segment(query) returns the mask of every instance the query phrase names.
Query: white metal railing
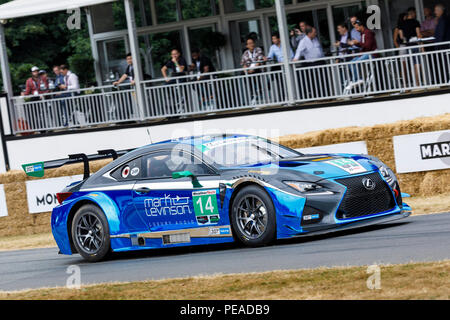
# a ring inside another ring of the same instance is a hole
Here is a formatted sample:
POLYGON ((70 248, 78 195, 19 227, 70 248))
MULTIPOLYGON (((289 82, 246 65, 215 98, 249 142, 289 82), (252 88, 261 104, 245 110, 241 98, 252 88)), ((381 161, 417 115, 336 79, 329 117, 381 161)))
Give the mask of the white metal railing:
MULTIPOLYGON (((135 88, 125 84, 118 87, 108 86, 82 89, 70 92, 58 92, 26 97, 14 97, 11 113, 14 134, 107 124, 173 117, 188 116, 254 108, 281 106, 289 103, 287 87, 288 83, 284 64, 270 64, 256 67, 249 73, 249 69, 235 69, 204 74, 179 77, 143 81, 144 106, 138 107, 135 88)), ((323 58, 313 61, 299 61, 290 63, 294 76, 293 82, 294 102, 299 104, 305 102, 384 94, 400 93, 410 90, 450 86, 450 41, 445 43, 420 45, 397 49, 381 50, 373 52, 323 58), (352 60, 367 54, 367 60, 352 60)))
POLYGON ((145 110, 144 118, 148 119, 175 116, 185 116, 194 114, 209 113, 231 110, 237 110, 245 108, 279 105, 285 103, 287 98, 286 91, 286 83, 282 64, 274 64, 269 66, 259 66, 251 69, 252 73, 247 69, 236 69, 199 75, 191 75, 165 79, 152 80, 144 82, 145 99, 147 104, 145 110))
POLYGON ((294 70, 295 78, 296 102, 302 102, 353 97, 379 94, 400 93, 411 90, 436 88, 450 85, 450 51, 449 47, 450 42, 445 42, 436 48, 436 44, 429 44, 410 46, 402 48, 385 50, 324 58, 313 61, 303 61, 292 63, 294 70), (364 57, 360 60, 354 59, 364 57))
POLYGON ((135 89, 127 85, 117 87, 111 86, 95 87, 69 91, 62 91, 36 95, 37 96, 23 96, 13 97, 12 122, 14 133, 25 133, 90 126, 104 124, 113 124, 128 121, 139 120, 139 114, 136 101, 135 89))

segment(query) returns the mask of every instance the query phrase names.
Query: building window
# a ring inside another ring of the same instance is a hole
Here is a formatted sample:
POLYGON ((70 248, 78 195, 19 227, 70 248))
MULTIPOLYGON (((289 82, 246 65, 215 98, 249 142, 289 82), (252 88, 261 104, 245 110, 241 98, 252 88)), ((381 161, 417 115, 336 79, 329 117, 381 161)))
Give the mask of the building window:
POLYGON ((182 16, 183 20, 192 19, 217 15, 219 11, 218 4, 218 0, 180 0, 181 6, 182 16))
MULTIPOLYGON (((274 0, 224 0, 225 13, 229 13, 245 11, 250 11, 258 9, 269 8, 274 6, 275 2, 274 0)), ((292 4, 292 0, 285 0, 285 5, 292 4)), ((305 2, 311 0, 298 0, 298 2, 305 2)))
POLYGON ((156 0, 155 3, 157 17, 158 23, 159 24, 174 22, 178 21, 179 19, 177 8, 177 0, 168 0, 160 1, 156 0))

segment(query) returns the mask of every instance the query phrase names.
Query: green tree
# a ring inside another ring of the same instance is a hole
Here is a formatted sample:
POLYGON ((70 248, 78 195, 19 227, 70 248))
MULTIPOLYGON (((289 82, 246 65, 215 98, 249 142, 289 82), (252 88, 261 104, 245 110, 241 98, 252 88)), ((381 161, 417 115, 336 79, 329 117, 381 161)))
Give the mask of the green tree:
MULTIPOLYGON (((79 76, 81 85, 88 85, 95 81, 90 42, 86 19, 83 9, 82 11, 82 21, 80 30, 69 30, 66 24, 67 20, 70 15, 65 12, 59 12, 41 15, 8 20, 5 26, 5 33, 12 80, 15 94, 20 93, 19 85, 24 85, 26 80, 30 75, 30 68, 35 65, 51 74, 51 69, 53 65, 68 64, 72 71, 79 76)), ((7 0, 0 0, 0 5, 9 1, 7 0)))

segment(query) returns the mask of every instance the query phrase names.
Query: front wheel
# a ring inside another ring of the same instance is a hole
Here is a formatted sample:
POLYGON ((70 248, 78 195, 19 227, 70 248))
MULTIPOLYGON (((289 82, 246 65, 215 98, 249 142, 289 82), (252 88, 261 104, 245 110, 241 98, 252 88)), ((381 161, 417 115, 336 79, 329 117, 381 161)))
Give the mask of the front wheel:
POLYGON ((276 236, 276 218, 275 209, 271 198, 260 186, 252 185, 241 189, 232 203, 231 221, 235 235, 244 245, 252 247, 266 245, 273 241, 276 236))
POLYGON ((84 205, 76 213, 74 217, 71 230, 73 242, 78 252, 86 260, 90 262, 96 262, 105 258, 110 250, 110 239, 108 222, 104 214, 101 209, 94 205, 84 205))

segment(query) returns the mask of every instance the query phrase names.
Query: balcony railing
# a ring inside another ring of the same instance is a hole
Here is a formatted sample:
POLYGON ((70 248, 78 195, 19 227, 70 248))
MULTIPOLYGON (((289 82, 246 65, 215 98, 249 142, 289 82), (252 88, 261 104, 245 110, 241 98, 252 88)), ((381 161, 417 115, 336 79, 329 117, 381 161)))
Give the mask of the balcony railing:
POLYGON ((87 88, 78 90, 41 94, 36 96, 16 97, 12 98, 13 108, 12 114, 14 133, 28 133, 33 132, 93 126, 104 124, 112 124, 130 121, 136 121, 140 120, 139 112, 137 106, 135 96, 135 89, 128 86, 112 87, 114 86, 105 86, 103 87, 87 88))
POLYGON ((269 67, 263 66, 255 67, 252 74, 242 69, 237 69, 211 73, 198 76, 186 76, 168 79, 168 83, 163 79, 144 82, 145 90, 146 105, 144 118, 149 119, 176 116, 185 116, 206 113, 237 110, 252 107, 263 107, 286 104, 286 86, 283 68, 281 64, 274 64, 269 67))
POLYGON ((329 57, 312 61, 301 61, 289 63, 293 73, 293 79, 287 79, 284 64, 265 65, 254 68, 252 73, 244 69, 236 69, 204 74, 186 76, 166 79, 159 79, 143 82, 144 106, 138 107, 135 88, 125 85, 117 87, 109 86, 81 89, 77 91, 52 93, 35 96, 13 98, 10 113, 14 134, 105 125, 175 117, 185 117, 255 108, 265 108, 293 103, 300 105, 307 102, 396 93, 401 93, 412 90, 450 86, 450 42, 445 43, 412 46, 401 49, 382 50, 369 53, 329 57), (287 89, 289 84, 293 85, 294 100, 290 102, 287 89), (367 55, 366 60, 352 60, 367 55), (400 50, 406 50, 406 53, 400 54, 400 50))

